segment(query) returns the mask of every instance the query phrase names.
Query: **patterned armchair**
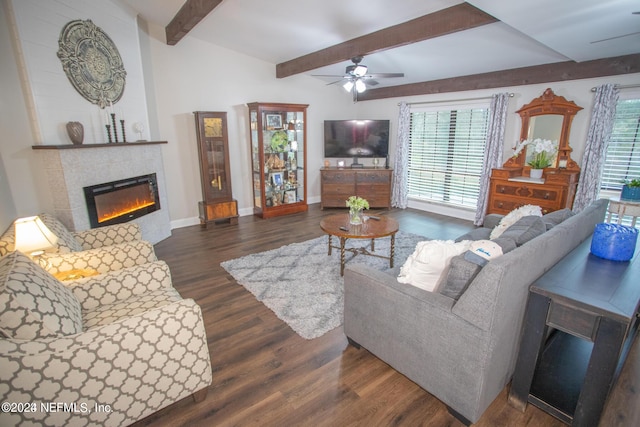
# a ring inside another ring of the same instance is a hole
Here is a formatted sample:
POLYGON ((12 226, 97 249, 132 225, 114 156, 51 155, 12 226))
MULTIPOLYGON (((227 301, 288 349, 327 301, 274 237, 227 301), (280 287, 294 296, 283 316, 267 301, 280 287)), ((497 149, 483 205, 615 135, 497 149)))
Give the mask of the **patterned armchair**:
MULTIPOLYGON (((38 257, 39 264, 52 274, 73 270, 92 270, 99 273, 104 273, 150 262, 157 260, 152 244, 141 239, 141 232, 139 226, 132 222, 114 225, 78 232, 71 232, 53 216, 45 213, 39 215, 43 222, 58 238, 58 245, 38 257)), ((15 228, 13 223, 0 238, 0 257, 15 250, 15 228)))
POLYGON ((197 401, 204 399, 212 378, 206 335, 200 308, 192 299, 183 299, 172 286, 169 269, 163 261, 157 261, 95 276, 62 283, 18 250, 0 259, 0 401, 10 404, 0 412, 0 425, 92 425, 121 426, 130 424, 190 395, 197 401))

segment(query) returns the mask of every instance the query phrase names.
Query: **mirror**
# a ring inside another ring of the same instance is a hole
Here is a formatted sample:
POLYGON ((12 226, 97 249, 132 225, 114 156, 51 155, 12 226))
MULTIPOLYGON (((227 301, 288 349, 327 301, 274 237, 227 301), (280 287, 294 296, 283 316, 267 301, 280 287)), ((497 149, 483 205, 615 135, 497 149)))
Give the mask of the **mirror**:
MULTIPOLYGON (((580 168, 571 158, 570 154, 572 150, 569 144, 569 135, 571 123, 576 113, 582 109, 573 102, 567 100, 561 96, 556 96, 550 88, 547 88, 541 97, 534 99, 516 112, 521 116, 522 126, 520 141, 527 140, 531 141, 538 138, 545 140, 557 141, 558 150, 551 159, 551 166, 545 169, 561 169, 579 173, 580 168)), ((531 161, 534 155, 533 145, 529 145, 516 158, 512 157, 505 163, 504 167, 521 167, 527 170, 532 169, 526 164, 531 161)))
MULTIPOLYGON (((549 140, 553 142, 559 146, 559 142, 561 137, 564 117, 560 115, 545 114, 545 115, 534 116, 530 118, 526 139, 532 141, 536 139, 549 140)), ((527 164, 534 158, 535 154, 534 145, 528 145, 526 151, 525 164, 527 164)), ((554 152, 551 157, 551 167, 553 168, 558 167, 557 164, 558 159, 557 152, 554 152)))

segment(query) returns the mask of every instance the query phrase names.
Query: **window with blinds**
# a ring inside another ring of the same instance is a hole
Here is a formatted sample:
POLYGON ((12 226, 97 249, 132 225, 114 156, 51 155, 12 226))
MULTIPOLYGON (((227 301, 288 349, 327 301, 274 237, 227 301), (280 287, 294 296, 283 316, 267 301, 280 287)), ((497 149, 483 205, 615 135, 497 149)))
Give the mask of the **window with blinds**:
POLYGON ((601 193, 611 191, 619 193, 626 179, 640 179, 640 99, 627 99, 618 101, 612 133, 606 153, 601 182, 601 193))
POLYGON ((411 198, 442 203, 459 207, 476 207, 479 192, 485 143, 487 134, 489 106, 481 108, 461 109, 451 109, 435 111, 417 111, 411 113, 410 128, 410 144, 408 160, 408 196, 411 198))

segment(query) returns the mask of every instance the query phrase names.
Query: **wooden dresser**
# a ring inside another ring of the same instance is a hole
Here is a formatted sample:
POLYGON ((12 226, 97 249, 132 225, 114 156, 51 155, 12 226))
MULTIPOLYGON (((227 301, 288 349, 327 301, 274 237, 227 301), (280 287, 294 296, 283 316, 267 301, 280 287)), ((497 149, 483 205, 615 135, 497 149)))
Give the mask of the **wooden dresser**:
POLYGON ((557 170, 544 171, 543 183, 522 175, 522 168, 499 168, 492 170, 490 182, 489 200, 487 213, 507 214, 514 209, 529 204, 540 206, 545 214, 553 211, 572 207, 578 181, 579 172, 573 172, 557 170))
POLYGON ((360 168, 356 169, 344 168, 321 168, 321 209, 328 207, 346 207, 345 202, 351 196, 358 196, 367 200, 371 208, 391 208, 391 190, 393 171, 392 169, 373 168, 360 168))
POLYGON ((541 96, 533 100, 516 111, 521 116, 522 126, 519 144, 526 142, 523 149, 508 159, 501 168, 492 169, 490 180, 489 197, 487 213, 507 214, 517 208, 528 204, 540 206, 545 213, 572 207, 581 170, 579 166, 571 157, 572 148, 569 143, 570 126, 573 118, 582 108, 555 93, 548 87, 541 96), (556 145, 557 149, 544 167, 542 179, 534 179, 530 177, 532 166, 541 167, 532 161, 536 156, 536 141, 546 141, 556 145))

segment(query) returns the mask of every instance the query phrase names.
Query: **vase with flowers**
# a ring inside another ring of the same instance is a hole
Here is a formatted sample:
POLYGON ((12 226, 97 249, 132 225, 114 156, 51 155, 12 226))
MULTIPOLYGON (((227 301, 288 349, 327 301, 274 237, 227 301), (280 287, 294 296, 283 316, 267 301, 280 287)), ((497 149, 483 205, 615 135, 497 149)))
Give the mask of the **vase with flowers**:
POLYGON ((525 140, 518 143, 514 148, 514 152, 513 156, 517 157, 524 148, 531 145, 531 150, 527 149, 531 154, 530 160, 526 164, 531 167, 530 174, 531 178, 542 178, 543 169, 552 165, 553 158, 558 149, 557 142, 545 139, 537 138, 532 140, 525 140))
POLYGON ((369 204, 367 200, 357 196, 350 196, 346 201, 346 206, 350 208, 349 215, 350 224, 358 225, 363 223, 363 218, 362 214, 364 209, 369 209, 369 204))

